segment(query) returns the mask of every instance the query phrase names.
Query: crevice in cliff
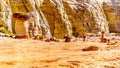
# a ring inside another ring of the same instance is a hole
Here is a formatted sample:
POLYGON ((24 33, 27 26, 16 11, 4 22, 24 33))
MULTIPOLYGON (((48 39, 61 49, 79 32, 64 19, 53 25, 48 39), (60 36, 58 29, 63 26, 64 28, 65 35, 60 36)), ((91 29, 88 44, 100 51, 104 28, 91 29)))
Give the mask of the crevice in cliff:
POLYGON ((34 10, 35 11, 29 12, 36 15, 35 18, 37 25, 40 25, 38 26, 37 26, 38 32, 38 34, 39 32, 41 36, 49 38, 51 37, 51 35, 49 27, 48 22, 45 17, 43 13, 40 8, 40 6, 42 2, 41 1, 33 0, 34 1, 30 1, 31 5, 34 10), (42 33, 42 34, 41 35, 41 33, 42 33))
POLYGON ((68 3, 64 1, 63 0, 63 4, 65 8, 65 10, 71 23, 72 23, 73 29, 73 35, 76 37, 85 35, 86 32, 93 32, 95 28, 94 25, 95 25, 93 17, 91 13, 85 6, 85 5, 78 4, 74 4, 74 6, 77 6, 77 9, 73 7, 73 4, 72 3, 68 3))
POLYGON ((50 28, 50 29, 52 36, 59 38, 63 38, 66 33, 67 35, 68 30, 67 32, 67 26, 66 28, 67 24, 65 24, 65 23, 62 18, 62 15, 60 13, 61 10, 57 8, 59 8, 61 7, 59 6, 58 5, 56 9, 55 6, 57 5, 55 5, 51 2, 49 1, 51 0, 44 0, 44 2, 43 2, 41 7, 40 8, 41 10, 44 14, 49 24, 50 28))
POLYGON ((29 11, 26 6, 27 1, 26 0, 22 0, 23 5, 27 13, 28 11, 29 13, 29 11))

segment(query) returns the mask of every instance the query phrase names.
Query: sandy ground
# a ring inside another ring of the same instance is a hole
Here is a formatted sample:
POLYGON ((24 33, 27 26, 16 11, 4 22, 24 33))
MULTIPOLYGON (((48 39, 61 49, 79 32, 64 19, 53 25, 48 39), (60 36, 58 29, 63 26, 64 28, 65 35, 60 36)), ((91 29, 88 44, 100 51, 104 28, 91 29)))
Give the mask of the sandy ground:
POLYGON ((79 40, 75 42, 71 42, 69 43, 63 42, 63 40, 60 41, 62 42, 46 42, 38 40, 34 40, 20 39, 5 38, 0 37, 0 68, 120 68, 120 41, 119 37, 118 39, 111 40, 111 43, 116 43, 114 44, 107 45, 107 43, 100 43, 100 40, 95 38, 88 38, 87 42, 81 41, 79 40), (89 47, 90 46, 96 46, 100 49, 96 51, 82 51, 83 48, 89 47))

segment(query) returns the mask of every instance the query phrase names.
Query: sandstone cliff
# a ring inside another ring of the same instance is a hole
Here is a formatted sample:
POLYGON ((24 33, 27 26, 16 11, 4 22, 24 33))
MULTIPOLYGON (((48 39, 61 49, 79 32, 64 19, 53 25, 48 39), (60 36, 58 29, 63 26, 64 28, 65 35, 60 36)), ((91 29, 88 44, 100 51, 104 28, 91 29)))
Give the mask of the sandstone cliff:
POLYGON ((114 1, 116 0, 1 0, 0 3, 0 27, 5 29, 9 31, 10 33, 19 34, 26 34, 30 36, 31 38, 36 36, 41 37, 50 37, 63 38, 66 34, 70 36, 71 37, 75 36, 76 37, 80 36, 85 35, 86 32, 91 32, 98 33, 102 31, 107 32, 105 33, 114 32, 120 32, 120 16, 119 12, 120 10, 119 5, 119 1, 118 0, 114 1))

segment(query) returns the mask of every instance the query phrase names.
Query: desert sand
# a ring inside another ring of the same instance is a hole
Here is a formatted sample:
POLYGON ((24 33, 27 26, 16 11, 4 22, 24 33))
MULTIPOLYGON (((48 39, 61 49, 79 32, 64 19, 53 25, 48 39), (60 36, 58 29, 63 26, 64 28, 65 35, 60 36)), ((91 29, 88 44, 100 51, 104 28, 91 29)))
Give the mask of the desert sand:
POLYGON ((52 42, 54 41, 48 42, 38 40, 24 39, 15 39, 3 37, 0 37, 0 68, 120 68, 120 37, 118 36, 114 38, 110 38, 112 39, 109 44, 107 43, 101 43, 99 38, 92 37, 88 37, 86 41, 83 41, 79 39, 75 42, 64 42, 64 40, 60 40, 60 42, 52 42), (98 50, 94 51, 83 51, 81 50, 90 46, 97 46, 98 48, 98 50))

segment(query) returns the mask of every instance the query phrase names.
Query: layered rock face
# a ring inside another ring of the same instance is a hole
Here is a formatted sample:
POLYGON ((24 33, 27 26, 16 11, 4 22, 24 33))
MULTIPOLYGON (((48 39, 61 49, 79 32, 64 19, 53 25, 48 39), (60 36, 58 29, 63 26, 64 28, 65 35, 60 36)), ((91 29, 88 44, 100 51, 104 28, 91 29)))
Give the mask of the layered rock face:
POLYGON ((46 37, 50 38, 51 37, 62 38, 66 35, 70 36, 71 37, 77 37, 85 35, 85 33, 89 32, 98 33, 102 31, 107 32, 105 33, 114 32, 120 32, 120 28, 119 5, 119 1, 118 0, 114 1, 116 0, 1 0, 0 3, 0 27, 7 29, 10 33, 13 33, 17 35, 22 34, 26 34, 30 36, 30 38, 37 37, 46 37))
POLYGON ((106 18, 109 23, 108 26, 109 24, 109 31, 112 32, 120 32, 120 0, 111 0, 111 3, 106 4, 108 3, 103 3, 103 9, 106 16, 106 18))

